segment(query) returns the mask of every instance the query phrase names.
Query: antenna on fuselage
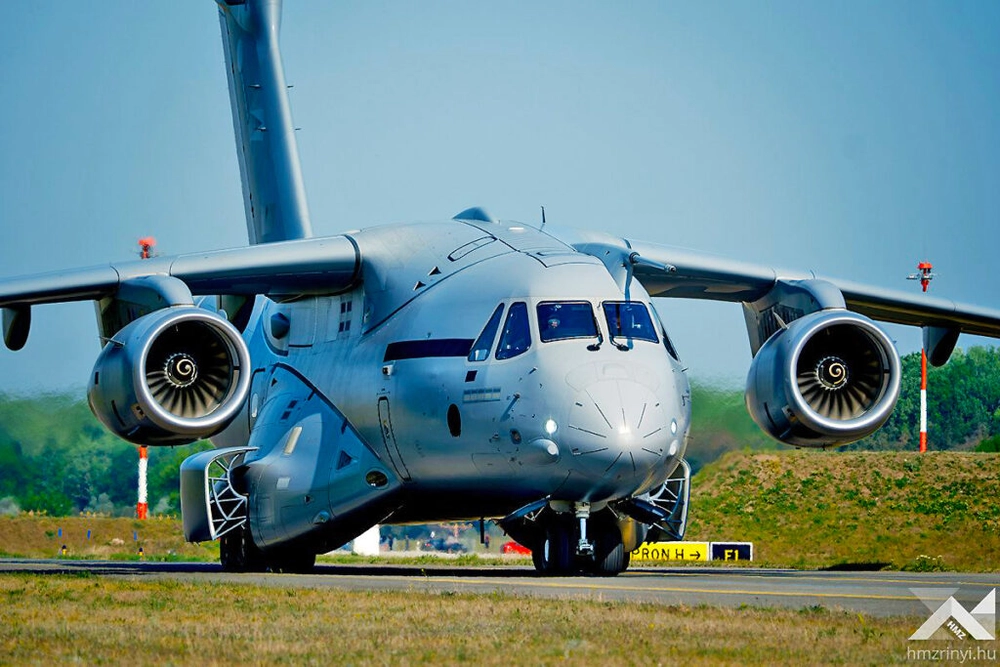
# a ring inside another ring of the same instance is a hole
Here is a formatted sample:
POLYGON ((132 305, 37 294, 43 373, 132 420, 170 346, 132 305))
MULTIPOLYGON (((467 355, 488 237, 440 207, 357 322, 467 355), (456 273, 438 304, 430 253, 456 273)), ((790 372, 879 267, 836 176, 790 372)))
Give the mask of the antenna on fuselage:
POLYGON ((541 221, 541 225, 539 229, 540 231, 543 230, 546 223, 546 219, 545 210, 544 206, 541 206, 541 215, 542 219, 541 221))

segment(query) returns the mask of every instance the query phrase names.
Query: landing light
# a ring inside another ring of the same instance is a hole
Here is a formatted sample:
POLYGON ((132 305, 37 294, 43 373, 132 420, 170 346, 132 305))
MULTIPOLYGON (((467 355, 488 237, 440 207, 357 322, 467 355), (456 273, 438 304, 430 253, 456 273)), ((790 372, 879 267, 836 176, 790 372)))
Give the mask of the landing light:
POLYGON ((551 418, 546 421, 544 425, 544 429, 547 434, 551 436, 557 431, 558 427, 557 423, 551 418))

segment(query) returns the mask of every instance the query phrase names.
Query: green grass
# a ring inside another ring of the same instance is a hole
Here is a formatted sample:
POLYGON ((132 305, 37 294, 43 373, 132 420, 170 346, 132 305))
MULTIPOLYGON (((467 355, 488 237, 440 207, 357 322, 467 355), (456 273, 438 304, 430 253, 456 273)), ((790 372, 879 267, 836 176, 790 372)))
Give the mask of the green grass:
POLYGON ((685 664, 881 664, 906 659, 907 638, 923 620, 918 618, 871 618, 812 606, 800 610, 672 606, 583 600, 548 600, 496 592, 489 594, 394 592, 356 592, 232 584, 197 584, 142 578, 78 577, 12 574, 0 576, 0 664, 335 664, 339 665, 422 664, 584 665, 685 664))
POLYGON ((731 453, 704 468, 693 480, 688 540, 754 541, 756 561, 761 564, 806 568, 884 564, 890 568, 923 571, 947 570, 996 571, 1000 566, 995 557, 1000 547, 1000 454, 941 452, 926 453, 785 451, 772 453, 731 453))

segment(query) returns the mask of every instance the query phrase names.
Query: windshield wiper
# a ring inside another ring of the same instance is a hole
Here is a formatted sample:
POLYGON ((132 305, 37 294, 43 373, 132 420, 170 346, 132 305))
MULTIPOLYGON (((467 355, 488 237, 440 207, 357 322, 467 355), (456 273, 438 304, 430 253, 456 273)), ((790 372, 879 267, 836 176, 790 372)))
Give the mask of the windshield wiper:
POLYGON ((614 345, 618 350, 623 351, 630 351, 632 348, 625 344, 617 342, 616 337, 612 335, 611 340, 612 345, 614 345))

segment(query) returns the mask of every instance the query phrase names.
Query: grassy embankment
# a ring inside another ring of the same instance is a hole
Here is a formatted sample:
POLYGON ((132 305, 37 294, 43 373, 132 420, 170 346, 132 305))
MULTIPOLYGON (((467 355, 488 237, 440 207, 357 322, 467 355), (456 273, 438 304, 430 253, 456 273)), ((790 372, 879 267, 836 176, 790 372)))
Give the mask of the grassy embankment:
POLYGON ((754 542, 757 564, 802 568, 881 564, 897 569, 934 570, 996 571, 1000 564, 1000 455, 949 452, 903 453, 786 451, 778 453, 731 453, 702 469, 693 483, 688 540, 742 540, 754 542))
POLYGON ((193 561, 218 560, 219 551, 217 542, 196 544, 184 542, 180 520, 174 518, 154 517, 146 521, 96 516, 54 517, 23 514, 11 517, 0 517, 0 557, 52 558, 61 557, 62 546, 66 547, 65 557, 75 559, 104 559, 119 560, 138 559, 140 547, 144 558, 160 561, 193 561))
MULTIPOLYGON (((990 571, 1000 569, 1000 454, 941 453, 846 453, 785 451, 772 453, 731 453, 705 467, 694 477, 688 539, 712 541, 753 541, 757 565, 804 568, 884 564, 891 568, 990 571)), ((0 556, 57 557, 64 543, 70 558, 136 558, 140 545, 149 560, 218 560, 218 546, 214 543, 195 545, 183 542, 179 520, 163 518, 146 521, 92 517, 19 517, 0 517, 0 556)), ((470 554, 450 563, 457 564, 483 562, 470 554)), ((337 560, 371 562, 369 558, 345 556, 337 560)), ((412 562, 434 562, 434 556, 424 556, 412 562)))
POLYGON ((906 638, 922 620, 918 618, 867 618, 856 614, 811 607, 802 610, 692 607, 576 600, 548 600, 497 593, 482 595, 403 592, 353 592, 330 589, 290 589, 253 585, 196 584, 161 580, 41 575, 6 575, 0 578, 0 662, 15 664, 304 664, 558 664, 805 664, 824 662, 844 664, 879 664, 906 659, 906 638))

